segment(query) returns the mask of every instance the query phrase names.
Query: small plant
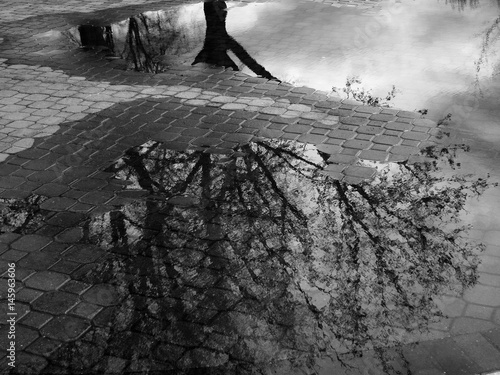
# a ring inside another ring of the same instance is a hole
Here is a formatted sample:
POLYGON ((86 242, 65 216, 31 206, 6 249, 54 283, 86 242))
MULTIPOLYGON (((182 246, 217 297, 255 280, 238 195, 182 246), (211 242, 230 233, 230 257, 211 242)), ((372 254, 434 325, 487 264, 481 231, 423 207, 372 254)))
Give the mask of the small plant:
POLYGON ((362 82, 360 78, 356 76, 348 77, 344 88, 332 87, 332 91, 339 93, 339 92, 343 92, 346 96, 347 100, 351 98, 359 101, 366 105, 384 107, 390 107, 388 102, 394 98, 399 91, 393 84, 392 90, 387 93, 386 97, 377 97, 372 94, 371 90, 367 90, 361 87, 357 87, 356 85, 360 85, 362 82))

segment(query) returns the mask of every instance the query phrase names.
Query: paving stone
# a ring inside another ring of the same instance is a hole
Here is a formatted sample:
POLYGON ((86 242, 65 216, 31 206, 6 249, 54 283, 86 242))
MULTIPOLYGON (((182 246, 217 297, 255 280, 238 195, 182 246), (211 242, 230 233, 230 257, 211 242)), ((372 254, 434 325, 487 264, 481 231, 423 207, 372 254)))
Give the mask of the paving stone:
POLYGON ((363 150, 368 148, 371 146, 371 142, 369 141, 354 139, 349 139, 351 140, 347 140, 341 145, 345 148, 350 148, 354 149, 363 150))
POLYGON ((78 244, 73 246, 62 254, 63 258, 69 261, 81 263, 90 263, 94 262, 98 259, 103 256, 105 252, 98 247, 94 245, 86 244, 78 244))
POLYGON ((77 339, 82 335, 90 328, 90 324, 88 320, 72 316, 60 316, 55 318, 43 327, 40 331, 43 335, 51 339, 55 340, 68 342, 69 341, 73 341, 77 339))
POLYGON ((370 179, 375 175, 376 171, 374 168, 359 166, 349 166, 344 172, 347 176, 356 177, 364 180, 365 179, 370 179))
POLYGON ((101 306, 111 306, 116 305, 120 302, 120 297, 115 287, 111 285, 105 284, 99 284, 93 286, 87 291, 84 293, 82 297, 86 302, 101 306))
POLYGON ((28 252, 32 252, 37 251, 41 249, 51 242, 51 239, 47 237, 38 235, 26 235, 13 242, 11 246, 13 249, 28 252))
POLYGON ((33 311, 28 314, 20 321, 22 324, 35 329, 39 329, 53 318, 52 315, 42 313, 34 311, 33 311))
POLYGON ((39 251, 41 252, 33 252, 29 254, 20 261, 19 260, 18 266, 27 268, 35 270, 43 270, 47 269, 51 266, 57 262, 58 258, 56 255, 50 253, 39 251))
POLYGON ((307 143, 314 144, 314 145, 323 143, 326 139, 327 138, 323 135, 309 134, 302 134, 298 139, 299 142, 303 142, 307 143))
POLYGON ((340 120, 340 122, 347 125, 362 126, 367 125, 369 122, 369 120, 365 118, 361 117, 341 117, 340 120))
POLYGON ((389 154, 386 152, 374 150, 364 150, 359 154, 359 159, 383 162, 387 161, 389 154))
POLYGON ((461 349, 453 339, 447 338, 448 339, 438 340, 422 343, 431 354, 434 360, 439 363, 440 367, 447 373, 452 374, 466 374, 479 373, 481 370, 480 366, 465 356, 461 349))
POLYGON ((233 133, 235 134, 228 134, 223 137, 223 141, 242 143, 248 143, 255 137, 251 134, 233 133))
POLYGON ((16 293, 16 297, 18 301, 29 303, 33 302, 36 299, 41 295, 44 293, 38 290, 27 288, 23 288, 16 293))
POLYGON ((80 241, 83 237, 83 232, 82 228, 78 227, 74 227, 76 228, 70 228, 66 229, 60 233, 55 237, 56 242, 71 243, 76 243, 80 241))
POLYGON ((341 140, 346 140, 354 138, 357 134, 356 132, 347 130, 342 130, 336 129, 334 130, 333 130, 328 133, 328 137, 332 138, 343 139, 341 140))
POLYGON ((419 154, 420 152, 419 148, 406 146, 393 146, 390 150, 391 153, 397 155, 407 156, 408 155, 419 154))
POLYGON ((38 374, 48 365, 48 361, 44 358, 39 356, 23 352, 16 353, 16 374, 38 374))
POLYGON ((66 185, 55 183, 48 183, 43 185, 39 188, 34 191, 35 194, 43 195, 45 196, 52 197, 56 197, 61 195, 65 192, 69 190, 69 187, 66 185))
POLYGON ((33 353, 47 357, 54 353, 56 350, 62 346, 62 342, 58 341, 45 337, 40 337, 32 343, 27 347, 27 351, 33 353))
POLYGON ((45 290, 43 291, 56 290, 70 278, 67 275, 55 272, 47 271, 41 271, 34 274, 24 282, 26 286, 34 289, 45 290))
POLYGON ((43 209, 51 211, 64 211, 76 203, 76 200, 64 197, 53 197, 43 202, 40 206, 43 209))
POLYGON ((24 179, 20 177, 10 176, 1 176, 0 179, 0 188, 7 189, 11 189, 16 187, 20 185, 24 182, 24 179))
POLYGON ((465 292, 463 297, 465 301, 470 302, 476 304, 487 306, 496 307, 500 306, 500 288, 490 286, 482 285, 477 285, 472 289, 468 290, 465 292))
MULTIPOLYGON (((37 331, 30 328, 19 325, 16 324, 15 339, 16 346, 16 350, 19 352, 25 349, 25 348, 39 337, 39 335, 37 331)), ((4 325, 0 327, 0 348, 8 348, 10 343, 8 336, 8 325, 4 325)))
POLYGON ((91 286, 91 285, 80 281, 74 280, 70 280, 62 286, 61 286, 60 290, 63 291, 80 295, 81 294, 91 286))
POLYGON ((25 256, 27 255, 27 253, 23 251, 13 250, 9 250, 0 255, 0 260, 11 262, 17 262, 25 256))
POLYGON ((45 222, 49 223, 47 224, 63 227, 72 227, 80 223, 84 219, 84 215, 76 213, 68 212, 58 212, 45 222))
POLYGON ((58 291, 49 291, 41 296, 32 303, 32 309, 47 313, 57 315, 66 313, 71 308, 78 302, 78 297, 74 294, 58 291))
POLYGON ((79 316, 90 320, 91 319, 96 316, 98 312, 102 310, 102 307, 97 305, 85 302, 81 302, 73 308, 70 312, 71 314, 79 316))

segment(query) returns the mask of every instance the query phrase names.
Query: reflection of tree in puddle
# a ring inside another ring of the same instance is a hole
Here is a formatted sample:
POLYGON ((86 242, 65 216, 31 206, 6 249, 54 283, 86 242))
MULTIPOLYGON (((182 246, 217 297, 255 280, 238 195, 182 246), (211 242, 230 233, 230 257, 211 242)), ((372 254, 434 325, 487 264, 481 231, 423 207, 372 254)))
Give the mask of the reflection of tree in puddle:
POLYGON ((1 220, 0 225, 0 234, 13 232, 14 233, 31 233, 37 229, 42 225, 44 218, 39 206, 39 205, 48 198, 36 195, 31 195, 24 199, 10 199, 0 198, 0 216, 1 220))
POLYGON ((109 250, 109 259, 88 276, 87 282, 111 282, 121 291, 123 299, 109 320, 114 325, 87 335, 97 354, 86 366, 96 370, 104 358, 126 358, 130 371, 165 370, 192 373, 198 368, 211 368, 214 373, 244 373, 276 365, 312 365, 314 357, 372 348, 378 349, 403 342, 409 333, 426 329, 427 324, 439 315, 433 297, 451 288, 463 289, 475 283, 477 258, 473 254, 474 246, 460 237, 465 228, 456 228, 457 215, 463 207, 466 193, 479 194, 486 185, 485 181, 466 177, 436 178, 438 153, 429 151, 430 163, 401 163, 382 173, 375 182, 356 185, 335 181, 321 173, 327 156, 303 145, 282 141, 267 141, 241 146, 231 155, 210 154, 202 151, 175 152, 152 142, 131 150, 112 168, 120 178, 132 181, 132 187, 150 191, 149 196, 111 212, 94 217, 87 226, 88 239, 109 250))
POLYGON ((202 14, 199 4, 174 7, 165 10, 150 12, 146 12, 110 26, 80 25, 77 34, 75 30, 68 34, 70 38, 78 40, 83 47, 112 51, 108 59, 120 58, 123 66, 124 61, 128 68, 151 73, 160 73, 173 66, 183 64, 190 60, 192 64, 205 63, 225 67, 232 67, 235 71, 239 69, 227 52, 231 51, 257 75, 270 79, 275 79, 266 69, 256 62, 242 46, 226 32, 226 25, 227 7, 225 1, 204 1, 202 14), (193 51, 203 44, 203 48, 196 56, 193 51), (204 20, 206 24, 205 38, 203 42, 204 20))

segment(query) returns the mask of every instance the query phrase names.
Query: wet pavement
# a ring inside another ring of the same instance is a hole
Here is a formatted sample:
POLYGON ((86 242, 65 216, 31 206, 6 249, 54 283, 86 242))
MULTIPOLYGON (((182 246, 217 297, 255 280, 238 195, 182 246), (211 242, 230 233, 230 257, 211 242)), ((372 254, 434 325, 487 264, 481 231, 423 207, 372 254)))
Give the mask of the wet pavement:
MULTIPOLYGON (((209 367, 216 373, 244 373, 246 364, 258 357, 261 369, 277 359, 288 359, 311 348, 322 351, 317 327, 286 292, 290 279, 271 256, 267 267, 249 256, 244 265, 235 260, 234 255, 274 249, 272 242, 284 234, 272 224, 283 215, 279 202, 297 198, 293 189, 282 193, 275 184, 309 186, 301 179, 289 181, 284 177, 295 174, 278 170, 259 148, 277 148, 271 139, 285 141, 284 150, 306 144, 321 152, 312 159, 297 152, 299 163, 285 161, 308 176, 311 164, 321 164, 320 177, 355 185, 376 176, 373 162, 403 161, 413 157, 425 146, 440 141, 436 123, 415 112, 367 106, 307 87, 298 87, 221 68, 180 63, 159 74, 130 71, 101 48, 83 50, 68 43, 67 31, 82 24, 105 26, 145 12, 187 3, 173 1, 148 3, 117 1, 46 3, 35 7, 27 1, 3 2, 0 18, 0 194, 3 219, 0 237, 0 266, 6 280, 10 263, 15 263, 16 289, 16 370, 12 373, 89 373, 173 373, 176 368, 191 374, 209 367), (226 191, 215 183, 233 165, 249 165, 261 159, 266 162, 247 175, 257 181, 235 198, 242 205, 232 209, 210 200, 226 191), (209 188, 188 183, 206 178, 209 188), (267 225, 255 224, 251 218, 269 218, 267 225), (258 187, 277 194, 264 198, 258 187), (218 165, 203 175, 202 165, 218 165), (244 272, 244 267, 254 267, 255 274, 244 272), (236 229, 248 226, 245 237, 236 229)), ((487 244, 479 270, 479 283, 460 297, 443 295, 437 304, 448 317, 432 324, 430 333, 405 336, 406 341, 419 341, 419 345, 403 347, 404 356, 415 374, 474 374, 500 369, 500 225, 495 215, 500 194, 493 188, 484 197, 491 203, 488 207, 472 205, 464 220, 475 224, 470 236, 487 244)), ((452 134, 459 141, 465 140, 472 146, 471 157, 463 163, 463 169, 492 174, 494 181, 500 174, 490 162, 499 158, 498 150, 462 131, 452 134)), ((340 368, 336 360, 324 364, 325 373, 385 373, 374 367, 375 355, 369 351, 353 362, 359 369, 340 368)), ((375 7, 376 1, 323 1, 310 7, 320 15, 324 6, 375 7)), ((0 334, 1 347, 8 348, 8 326, 3 318, 0 334)), ((300 213, 291 211, 290 228, 300 227, 300 213)), ((7 289, 2 288, 2 312, 7 316, 7 289)), ((1 362, 2 371, 9 371, 5 350, 1 362)), ((304 234, 292 239, 306 245, 304 234)), ((301 197, 305 208, 312 197, 301 197)))

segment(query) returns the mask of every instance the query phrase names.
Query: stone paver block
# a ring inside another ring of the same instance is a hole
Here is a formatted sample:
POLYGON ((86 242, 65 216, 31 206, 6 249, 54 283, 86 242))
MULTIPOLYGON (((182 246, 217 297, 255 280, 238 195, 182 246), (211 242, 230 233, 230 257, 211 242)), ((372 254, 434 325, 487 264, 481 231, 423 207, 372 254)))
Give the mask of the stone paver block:
POLYGON ((353 155, 339 154, 332 154, 328 160, 328 163, 345 164, 351 164, 355 163, 358 159, 357 157, 353 155))
POLYGON ((223 136, 222 138, 224 141, 242 143, 247 143, 251 141, 254 137, 252 134, 234 133, 232 134, 228 134, 223 136))
POLYGON ((48 183, 43 185, 39 188, 34 191, 34 193, 50 197, 55 197, 59 196, 65 192, 69 190, 69 187, 66 185, 54 183, 48 183))
POLYGON ((348 148, 360 150, 364 150, 370 147, 372 143, 370 141, 354 139, 349 139, 351 140, 347 140, 341 145, 345 148, 348 148))
POLYGON ((500 307, 500 288, 490 286, 482 285, 476 285, 474 288, 470 289, 465 292, 463 297, 465 301, 480 305, 495 307, 500 307))
POLYGON ((336 154, 338 154, 342 149, 342 147, 338 145, 326 144, 320 144, 315 146, 318 151, 326 153, 331 155, 336 154))
POLYGON ((446 373, 459 375, 461 374, 466 375, 474 373, 478 373, 482 370, 478 365, 465 356, 461 348, 450 338, 438 340, 422 343, 431 354, 434 360, 439 363, 440 366, 446 373))
POLYGON ((58 348, 62 346, 62 342, 58 341, 45 337, 40 337, 27 347, 27 351, 33 353, 48 357, 55 352, 58 348))
POLYGON ((95 285, 83 294, 82 298, 87 302, 97 305, 102 306, 111 306, 116 305, 120 302, 120 297, 115 287, 111 285, 105 284, 99 284, 95 285))
POLYGON ((491 322, 486 320, 467 317, 460 317, 454 319, 452 326, 449 332, 452 335, 471 333, 485 331, 496 327, 496 325, 491 322))
POLYGON ((298 139, 299 142, 303 142, 312 144, 317 145, 315 144, 320 144, 326 140, 326 137, 322 135, 312 134, 302 134, 298 139))
POLYGON ((39 329, 53 318, 53 316, 48 314, 32 311, 24 317, 21 321, 22 324, 35 329, 39 329))
POLYGON ((34 289, 45 290, 43 291, 56 290, 70 278, 67 275, 55 272, 47 271, 42 271, 34 274, 24 282, 26 286, 34 289))
POLYGON ((370 179, 374 176, 376 172, 375 168, 360 166, 349 166, 344 172, 347 176, 356 177, 356 178, 365 179, 370 179))
POLYGON ((286 112, 287 111, 285 108, 275 107, 266 107, 264 108, 263 108, 258 112, 271 115, 280 115, 286 112))
POLYGON ((396 116, 389 114, 374 114, 370 116, 370 119, 376 121, 381 121, 385 122, 394 121, 396 120, 396 116))
POLYGON ((97 246, 89 244, 77 244, 72 247, 66 251, 62 255, 65 260, 81 263, 91 263, 95 261, 101 257, 105 252, 97 246))
POLYGON ((81 294, 90 287, 90 285, 86 283, 80 281, 74 280, 70 280, 61 287, 60 290, 63 291, 80 295, 81 294))
POLYGON ((364 105, 360 105, 355 108, 355 112, 371 114, 375 114, 380 113, 380 107, 368 106, 364 105))
POLYGON ((384 126, 385 129, 399 131, 403 131, 401 132, 412 130, 412 129, 414 126, 410 124, 401 122, 396 122, 390 121, 392 122, 387 122, 384 126))
POLYGON ((40 356, 31 354, 24 352, 19 352, 16 356, 16 374, 37 374, 41 372, 48 364, 48 360, 40 356))
POLYGON ((497 349, 479 333, 472 333, 472 334, 457 336, 453 338, 453 340, 469 358, 481 367, 481 371, 491 371, 500 369, 500 351, 497 349))
POLYGON ((3 176, 1 177, 0 178, 0 188, 7 189, 11 189, 16 187, 20 185, 26 181, 21 177, 11 176, 3 176))
POLYGON ((90 320, 98 314, 102 309, 102 307, 97 305, 85 302, 81 302, 73 308, 70 312, 71 314, 79 316, 83 318, 86 318, 90 320))
POLYGON ((358 127, 355 131, 359 134, 374 135, 378 135, 382 133, 383 131, 383 129, 379 127, 372 126, 366 125, 368 126, 362 126, 358 127))
POLYGON ((99 179, 86 178, 86 179, 77 182, 73 184, 72 185, 73 188, 84 191, 92 191, 97 190, 107 185, 107 182, 103 180, 99 179))
POLYGON ((36 310, 47 313, 57 315, 66 313, 69 309, 73 307, 78 301, 78 297, 74 294, 58 291, 49 291, 40 297, 32 303, 32 307, 36 310))
POLYGON ((23 267, 29 268, 35 270, 46 270, 60 259, 55 255, 44 251, 38 252, 38 251, 29 254, 21 260, 18 264, 18 266, 23 267))
MULTIPOLYGON (((37 331, 19 324, 16 324, 15 339, 16 344, 16 348, 19 352, 24 349, 39 337, 39 335, 37 331)), ((3 325, 0 329, 0 347, 4 350, 10 346, 10 340, 8 336, 9 325, 3 325)))
POLYGON ((312 127, 308 125, 290 124, 291 125, 287 125, 283 130, 285 133, 300 134, 305 134, 309 132, 312 128, 312 127))
POLYGON ((255 119, 251 120, 250 120, 243 122, 244 123, 240 126, 247 128, 262 129, 269 125, 269 122, 267 121, 255 119))
POLYGON ((418 118, 422 115, 421 114, 417 112, 407 111, 400 111, 396 113, 397 117, 408 118, 414 118, 412 119, 418 118))
POLYGON ((420 149, 416 147, 406 146, 393 146, 390 150, 391 154, 406 156, 411 155, 418 154, 420 153, 420 149))
POLYGON ((483 332, 480 334, 489 342, 498 350, 500 350, 500 329, 496 328, 498 329, 494 329, 483 332))
POLYGON ((38 290, 28 288, 24 288, 20 290, 19 290, 16 295, 17 300, 28 303, 31 303, 41 295, 43 294, 43 292, 38 290))
POLYGON ((399 142, 400 144, 401 139, 398 137, 387 135, 380 135, 373 138, 373 143, 388 145, 397 145, 399 142))
POLYGON ((16 250, 9 250, 0 255, 0 260, 2 260, 10 262, 16 262, 18 261, 27 255, 27 252, 16 250))
POLYGON ((57 242, 68 243, 76 243, 80 241, 83 237, 83 232, 82 228, 78 227, 74 227, 76 228, 70 228, 65 230, 56 236, 55 239, 57 242))
POLYGON ((412 123, 417 126, 428 127, 436 127, 437 125, 438 124, 434 121, 427 119, 414 119, 412 123))
POLYGON ((419 141, 423 141, 427 140, 430 136, 428 134, 424 133, 409 131, 404 133, 401 136, 403 139, 419 141))
POLYGON ((483 241, 487 244, 495 245, 499 245, 500 243, 500 231, 498 230, 491 230, 493 231, 488 231, 485 235, 483 239, 483 241))
POLYGON ((340 121, 342 124, 358 126, 363 126, 368 124, 369 122, 369 120, 365 118, 361 117, 342 117, 341 116, 340 121))
POLYGON ((327 135, 329 136, 327 137, 339 139, 346 140, 354 138, 357 134, 356 132, 348 130, 344 130, 337 129, 330 131, 327 135))
POLYGON ((31 235, 26 235, 13 242, 11 246, 13 249, 22 251, 27 252, 32 252, 37 251, 43 248, 51 242, 51 238, 39 235, 33 234, 29 234, 31 235))
POLYGON ((58 212, 47 221, 48 224, 63 227, 72 227, 80 223, 85 218, 82 214, 70 212, 58 212))
POLYGON ((52 339, 66 342, 75 340, 83 334, 90 328, 90 324, 88 320, 72 316, 59 316, 52 320, 39 331, 45 336, 52 339))
POLYGON ((364 150, 359 154, 359 159, 375 161, 381 162, 385 162, 388 158, 388 156, 389 156, 387 152, 372 150, 364 150))
POLYGON ((40 207, 47 210, 52 211, 64 211, 68 209, 77 202, 76 200, 68 198, 62 197, 54 197, 43 202, 40 207))

